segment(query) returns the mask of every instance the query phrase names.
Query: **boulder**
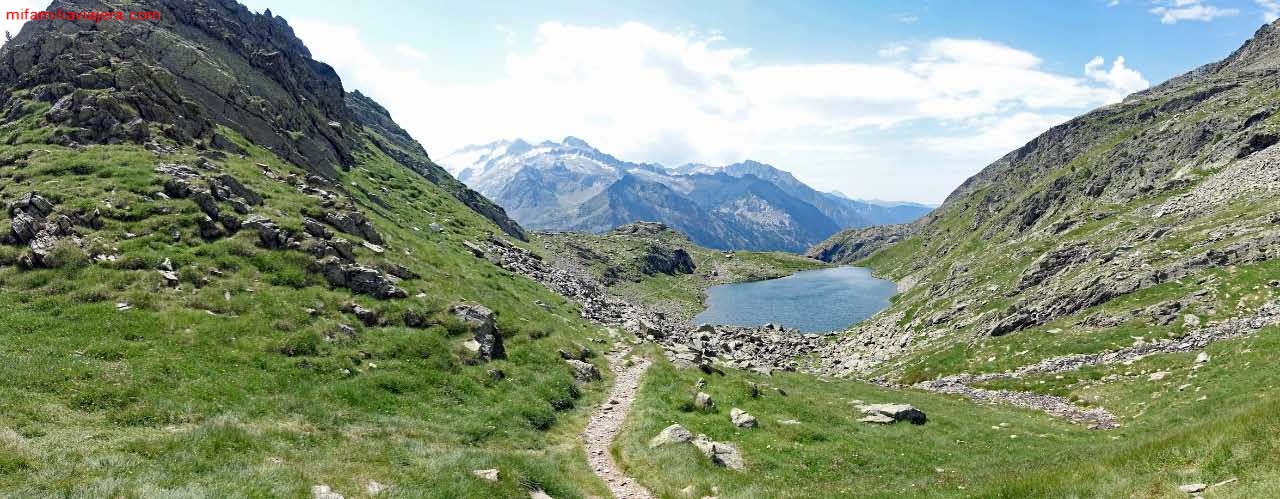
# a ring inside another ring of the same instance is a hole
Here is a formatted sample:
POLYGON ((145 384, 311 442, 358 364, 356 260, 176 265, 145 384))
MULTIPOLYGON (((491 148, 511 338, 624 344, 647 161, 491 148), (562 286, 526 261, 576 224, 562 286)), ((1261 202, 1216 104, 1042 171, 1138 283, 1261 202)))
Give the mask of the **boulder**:
POLYGON ((715 405, 711 396, 704 392, 698 392, 695 397, 694 404, 695 409, 706 411, 713 410, 715 405))
POLYGON ((491 360, 505 357, 505 351, 502 337, 496 326, 494 312, 484 306, 460 304, 451 307, 450 312, 467 325, 473 333, 475 342, 479 345, 478 354, 483 360, 491 360))
POLYGON ((324 214, 325 221, 339 230, 348 234, 359 236, 372 243, 377 244, 383 244, 383 239, 373 226, 371 222, 361 213, 357 211, 331 211, 324 214))
POLYGON ((730 414, 731 421, 736 427, 743 428, 754 428, 758 426, 758 422, 756 418, 750 414, 738 408, 732 408, 730 414))
POLYGON ((579 360, 573 359, 566 359, 565 361, 572 368, 575 379, 582 382, 586 382, 597 381, 601 379, 601 374, 598 368, 593 364, 579 360))
POLYGON ((682 426, 678 424, 672 424, 661 431, 649 441, 649 447, 654 448, 673 443, 683 443, 692 441, 693 437, 692 433, 682 426))
POLYGON ((735 470, 741 470, 746 468, 740 452, 736 447, 730 444, 712 441, 705 435, 700 434, 691 441, 700 451, 716 465, 735 470))
POLYGON ((315 270, 322 274, 331 285, 338 287, 346 287, 357 293, 369 295, 381 299, 404 298, 408 296, 404 290, 395 286, 385 275, 375 269, 355 264, 347 264, 333 256, 328 256, 317 261, 315 270))
POLYGON ((900 421, 907 421, 913 424, 920 425, 925 424, 927 420, 925 413, 907 404, 871 404, 857 407, 861 412, 867 416, 859 421, 888 424, 900 421))

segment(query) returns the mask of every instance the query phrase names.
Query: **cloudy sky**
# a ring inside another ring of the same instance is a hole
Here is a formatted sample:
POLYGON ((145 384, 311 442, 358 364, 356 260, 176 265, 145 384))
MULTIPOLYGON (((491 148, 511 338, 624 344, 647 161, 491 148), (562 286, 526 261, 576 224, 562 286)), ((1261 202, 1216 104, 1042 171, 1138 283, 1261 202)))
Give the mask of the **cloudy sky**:
MULTIPOLYGON (((420 1, 352 2, 327 0, 241 0, 257 11, 268 8, 287 19, 317 58, 336 67, 348 88, 359 89, 379 101, 437 158, 464 145, 517 137, 532 141, 577 136, 620 158, 642 162, 724 164, 749 158, 774 164, 822 190, 838 190, 855 197, 938 202, 967 176, 1051 126, 1229 53, 1280 10, 1280 0, 1081 0, 1073 2, 978 1, 866 2, 687 1, 647 0, 632 3, 555 0, 534 2, 420 1)), ((37 5, 48 1, 6 0, 37 5)))

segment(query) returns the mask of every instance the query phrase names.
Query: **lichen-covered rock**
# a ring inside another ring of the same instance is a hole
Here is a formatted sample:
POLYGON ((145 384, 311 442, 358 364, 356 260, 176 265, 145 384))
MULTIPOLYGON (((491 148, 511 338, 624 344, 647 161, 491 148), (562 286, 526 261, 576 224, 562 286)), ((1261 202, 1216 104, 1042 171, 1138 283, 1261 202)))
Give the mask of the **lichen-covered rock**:
POLYGON ((689 430, 678 424, 673 424, 665 428, 649 441, 649 447, 654 448, 673 443, 683 443, 692 441, 693 435, 689 430))
POLYGON ((364 238, 367 241, 376 244, 383 244, 383 239, 370 222, 361 212, 351 210, 349 211, 331 211, 324 214, 325 221, 342 232, 364 238))
POLYGON ((734 470, 741 470, 745 468, 745 464, 739 450, 734 445, 710 440, 706 435, 700 434, 691 441, 713 464, 734 470))
POLYGON ((565 359, 564 361, 570 366, 573 372, 575 379, 581 382, 586 382, 597 381, 601 379, 601 374, 599 370, 594 364, 574 359, 565 359))
POLYGON ((404 298, 408 296, 404 290, 396 286, 383 274, 375 269, 356 264, 345 263, 336 257, 330 256, 321 259, 316 262, 316 270, 324 276, 331 286, 348 288, 357 293, 364 294, 380 299, 387 299, 404 298))
POLYGON ((493 311, 483 306, 477 305, 460 304, 451 307, 450 312, 468 326, 471 330, 478 347, 477 353, 482 360, 491 360, 505 357, 505 350, 502 336, 496 326, 495 315, 493 311))

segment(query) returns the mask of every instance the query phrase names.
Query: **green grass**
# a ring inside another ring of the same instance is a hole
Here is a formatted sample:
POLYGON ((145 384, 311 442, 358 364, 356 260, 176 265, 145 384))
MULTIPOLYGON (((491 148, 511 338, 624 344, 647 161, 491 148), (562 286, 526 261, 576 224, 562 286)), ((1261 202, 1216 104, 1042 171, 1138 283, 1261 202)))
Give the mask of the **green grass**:
MULTIPOLYGON (((1280 440, 1273 435, 1280 429, 1280 401, 1269 369, 1280 359, 1280 329, 1273 327, 1251 338, 1216 344, 1208 349, 1213 359, 1202 369, 1193 370, 1195 353, 1153 356, 1131 366, 1117 366, 1113 371, 1134 373, 1129 378, 1108 382, 1095 381, 1097 373, 1081 372, 1093 387, 1074 393, 1115 411, 1123 419, 1121 429, 1105 431, 1088 430, 1039 413, 908 390, 894 391, 852 381, 821 379, 801 374, 781 373, 768 377, 728 369, 724 376, 677 370, 663 361, 654 366, 647 378, 615 451, 629 471, 662 497, 683 497, 679 491, 691 485, 702 495, 717 487, 721 498, 787 497, 1187 497, 1175 488, 1183 483, 1214 483, 1237 477, 1239 481, 1212 491, 1205 497, 1268 497, 1280 481, 1280 440), (717 468, 688 444, 649 449, 647 440, 672 422, 741 448, 748 468, 741 472, 717 468), (929 415, 928 424, 880 426, 859 423, 851 399, 869 402, 908 402, 929 415), (710 414, 689 410, 698 378, 705 377, 718 409, 710 414), (731 407, 743 408, 761 420, 759 429, 739 429, 730 425, 728 413, 731 407), (1146 382, 1146 373, 1160 369, 1173 372, 1164 382, 1146 382), (760 383, 762 396, 752 399, 746 389, 749 382, 760 383), (797 426, 779 424, 788 418, 801 421, 797 426), (1188 382, 1194 385, 1179 392, 1176 387, 1188 382)), ((998 386, 1061 394, 1049 376, 998 386)), ((1057 383, 1075 383, 1075 373, 1071 373, 1057 383)))
MULTIPOLYGON (((468 254, 460 243, 496 231, 494 226, 435 186, 380 154, 364 154, 343 182, 388 242, 385 255, 358 249, 361 263, 396 262, 423 276, 403 283, 411 298, 385 302, 331 288, 306 268, 311 258, 299 252, 262 250, 251 231, 213 242, 200 241, 192 224, 199 211, 190 200, 157 200, 164 179, 151 172, 157 162, 191 163, 192 150, 161 159, 138 146, 92 146, 77 150, 47 145, 17 147, 36 149, 24 165, 0 166, 0 194, 6 201, 32 189, 52 199, 60 210, 101 209, 106 225, 99 231, 80 228, 91 250, 119 256, 116 262, 91 263, 84 254, 77 263, 56 269, 20 271, 12 265, 21 248, 3 247, 0 264, 0 393, 0 495, 11 497, 272 497, 308 495, 311 485, 325 483, 350 497, 361 497, 369 480, 392 485, 399 495, 429 497, 527 497, 529 488, 541 488, 558 498, 605 494, 603 486, 590 473, 577 440, 589 406, 598 402, 608 382, 578 385, 555 351, 603 337, 601 329, 578 318, 577 307, 539 285, 468 254), (449 318, 445 308, 456 302, 481 303, 497 311, 509 358, 478 364, 462 346, 466 329, 449 318), (338 309, 350 300, 380 311, 386 324, 369 328, 338 309), (166 288, 155 269, 166 257, 180 268, 181 288, 166 288), (439 324, 423 329, 405 328, 401 316, 410 309, 428 315, 439 324), (500 468, 503 478, 493 483, 474 478, 471 469, 500 468), (442 235, 425 229, 434 221, 447 228, 442 235), (340 323, 354 327, 353 337, 339 332, 340 323), (116 311, 116 302, 129 302, 132 310, 116 311), (490 368, 504 371, 504 379, 491 378, 490 368), (176 227, 182 236, 176 243, 168 233, 176 227)), ((243 141, 250 154, 218 163, 268 200, 255 210, 290 228, 301 228, 301 214, 319 202, 265 176, 255 163, 264 163, 281 176, 302 171, 243 141)))

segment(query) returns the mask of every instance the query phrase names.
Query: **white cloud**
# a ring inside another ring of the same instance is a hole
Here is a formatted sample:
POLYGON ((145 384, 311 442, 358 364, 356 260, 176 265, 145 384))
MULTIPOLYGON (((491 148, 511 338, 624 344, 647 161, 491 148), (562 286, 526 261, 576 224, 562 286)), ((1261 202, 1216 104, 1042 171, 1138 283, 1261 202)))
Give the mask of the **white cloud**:
POLYGON ((897 17, 898 21, 905 24, 912 24, 920 20, 917 15, 911 15, 901 15, 897 17))
POLYGON ((516 32, 510 28, 502 24, 495 25, 495 30, 504 35, 505 39, 505 43, 508 45, 514 45, 516 41, 516 32))
POLYGON ((1238 15, 1239 10, 1234 8, 1221 8, 1205 3, 1200 0, 1156 0, 1159 5, 1148 11, 1158 16, 1162 24, 1175 24, 1180 21, 1196 21, 1209 22, 1216 18, 1238 15))
POLYGON ((889 45, 882 48, 877 52, 878 56, 884 58, 890 58, 902 55, 911 50, 905 45, 898 44, 894 45, 889 45))
POLYGON ((732 46, 719 34, 674 34, 634 22, 612 27, 585 27, 553 22, 540 25, 529 47, 509 48, 499 77, 479 82, 443 83, 425 75, 447 73, 448 68, 384 63, 354 29, 300 20, 294 27, 318 59, 336 66, 348 88, 357 88, 379 101, 437 157, 466 144, 484 143, 501 138, 556 139, 572 134, 624 159, 640 161, 723 163, 750 158, 773 162, 805 179, 825 181, 817 187, 860 195, 937 201, 969 174, 1068 115, 1111 102, 1147 85, 1142 76, 1117 57, 1108 70, 1102 60, 1090 61, 1083 75, 1049 73, 1035 54, 990 41, 946 38, 887 48, 893 56, 878 63, 780 64, 754 61, 750 48, 732 46), (948 170, 931 180, 927 191, 902 173, 899 159, 948 170))
POLYGON ((395 50, 397 54, 408 59, 420 61, 424 61, 428 60, 428 55, 409 45, 401 43, 395 46, 395 50))
POLYGON ((1108 7, 1115 7, 1119 5, 1120 4, 1120 0, 1110 0, 1107 4, 1108 7))
POLYGON ((1255 0, 1256 4, 1264 10, 1261 15, 1261 19, 1266 23, 1271 23, 1280 17, 1280 0, 1255 0))
POLYGON ((1100 56, 1096 56, 1085 65, 1085 73, 1089 78, 1105 84, 1126 95, 1150 87, 1149 82, 1137 71, 1127 67, 1123 56, 1117 57, 1113 62, 1109 70, 1103 69, 1106 60, 1100 56))

